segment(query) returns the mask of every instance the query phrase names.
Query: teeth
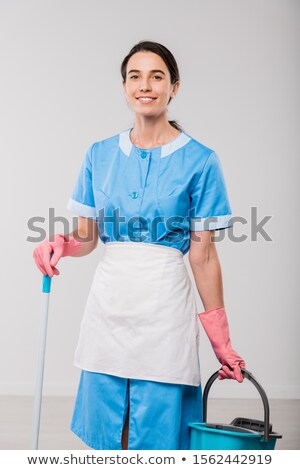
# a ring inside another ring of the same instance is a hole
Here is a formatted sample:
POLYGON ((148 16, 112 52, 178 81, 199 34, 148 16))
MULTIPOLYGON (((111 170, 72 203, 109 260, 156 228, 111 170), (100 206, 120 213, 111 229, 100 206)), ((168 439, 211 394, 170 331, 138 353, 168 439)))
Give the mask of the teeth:
POLYGON ((150 98, 139 98, 139 100, 144 101, 150 101, 154 99, 150 98))

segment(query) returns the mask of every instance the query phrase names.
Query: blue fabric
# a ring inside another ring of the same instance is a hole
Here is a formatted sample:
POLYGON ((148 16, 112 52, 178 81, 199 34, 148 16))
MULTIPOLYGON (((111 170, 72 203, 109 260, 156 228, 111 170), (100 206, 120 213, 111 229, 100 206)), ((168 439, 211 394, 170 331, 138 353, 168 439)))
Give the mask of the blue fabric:
POLYGON ((119 134, 92 144, 87 151, 71 196, 66 207, 79 216, 92 218, 98 221, 99 235, 102 243, 126 241, 163 244, 178 249, 184 254, 189 251, 190 241, 190 231, 218 230, 230 227, 232 223, 232 214, 221 164, 219 158, 215 152, 194 139, 183 131, 170 143, 159 147, 142 149, 132 144, 130 137, 131 128, 119 134))
POLYGON ((169 450, 190 449, 190 431, 189 422, 202 422, 202 392, 201 385, 197 386, 164 383, 135 379, 130 379, 99 373, 91 372, 82 370, 70 429, 91 448, 99 450, 122 450, 121 440, 127 412, 129 405, 129 423, 128 450, 169 450))

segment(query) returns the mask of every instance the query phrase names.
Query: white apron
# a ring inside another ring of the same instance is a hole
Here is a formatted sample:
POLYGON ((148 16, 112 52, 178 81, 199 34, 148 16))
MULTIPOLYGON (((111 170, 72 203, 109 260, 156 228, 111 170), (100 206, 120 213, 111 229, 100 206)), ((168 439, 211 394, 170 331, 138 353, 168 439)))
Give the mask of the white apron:
POLYGON ((199 337, 199 323, 196 302, 190 278, 180 250, 162 245, 138 242, 110 242, 105 244, 105 251, 96 269, 81 324, 78 344, 76 349, 74 365, 81 369, 122 377, 198 386, 200 382, 199 337))

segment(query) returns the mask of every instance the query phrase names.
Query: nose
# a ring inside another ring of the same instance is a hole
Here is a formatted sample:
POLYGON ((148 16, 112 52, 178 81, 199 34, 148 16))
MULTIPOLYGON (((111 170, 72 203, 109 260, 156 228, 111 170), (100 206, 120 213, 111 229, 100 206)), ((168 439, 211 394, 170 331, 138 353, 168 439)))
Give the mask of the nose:
POLYGON ((140 91, 150 90, 151 86, 150 88, 149 81, 145 78, 143 79, 141 79, 140 86, 140 91))

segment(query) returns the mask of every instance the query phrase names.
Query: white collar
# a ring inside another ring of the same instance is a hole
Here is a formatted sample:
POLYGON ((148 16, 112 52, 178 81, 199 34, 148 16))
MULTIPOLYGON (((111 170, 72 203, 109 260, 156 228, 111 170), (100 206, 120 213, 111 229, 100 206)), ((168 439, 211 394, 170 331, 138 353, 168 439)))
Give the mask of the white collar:
MULTIPOLYGON (((161 158, 165 157, 176 151, 188 143, 192 139, 182 131, 174 140, 170 142, 159 147, 156 147, 152 149, 144 149, 150 152, 159 149, 161 150, 161 158)), ((119 134, 119 146, 125 155, 130 156, 131 151, 133 146, 136 150, 140 151, 144 151, 138 147, 134 146, 131 140, 129 135, 132 128, 129 128, 119 134)))

